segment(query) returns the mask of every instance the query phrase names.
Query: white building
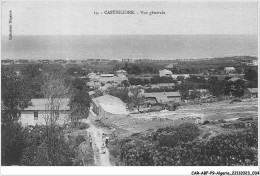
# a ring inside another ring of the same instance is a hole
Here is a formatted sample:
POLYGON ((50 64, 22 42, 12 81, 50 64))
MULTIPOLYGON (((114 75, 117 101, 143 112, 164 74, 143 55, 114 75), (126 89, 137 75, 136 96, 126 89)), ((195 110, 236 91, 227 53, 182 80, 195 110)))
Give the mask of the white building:
POLYGON ((171 75, 172 78, 176 80, 177 80, 178 77, 181 76, 179 77, 184 77, 184 79, 186 79, 190 77, 190 75, 188 74, 175 74, 171 75))
MULTIPOLYGON (((47 99, 32 99, 30 105, 26 108, 21 111, 21 119, 20 119, 22 126, 34 125, 38 124, 39 125, 46 125, 46 120, 50 118, 51 113, 50 109, 51 109, 50 105, 50 101, 47 99)), ((65 98, 63 99, 55 99, 53 103, 53 108, 56 109, 54 115, 57 121, 55 122, 60 125, 61 125, 69 121, 70 107, 68 106, 69 102, 69 99, 65 98)))
POLYGON ((144 96, 146 100, 154 100, 158 103, 176 102, 181 102, 181 96, 179 92, 178 91, 176 92, 160 92, 144 93, 143 96, 144 96))
POLYGON ((120 83, 125 80, 127 81, 128 79, 127 77, 123 75, 119 76, 115 76, 112 74, 101 74, 100 77, 99 81, 102 83, 107 84, 105 83, 111 82, 120 83))
POLYGON ((125 77, 127 74, 128 73, 124 70, 120 70, 116 71, 117 76, 120 77, 125 77))
POLYGON ((253 65, 257 66, 258 64, 258 60, 254 60, 252 61, 252 65, 253 65))
POLYGON ((224 70, 226 73, 230 73, 235 71, 235 68, 233 67, 225 67, 224 70))
POLYGON ((88 76, 91 82, 92 81, 98 81, 100 78, 100 76, 95 73, 91 72, 93 73, 89 73, 88 76))
POLYGON ((108 115, 129 115, 129 111, 127 110, 126 105, 123 101, 116 97, 109 95, 105 95, 103 96, 102 96, 92 99, 93 112, 97 114, 99 116, 104 117, 108 115))
POLYGON ((164 69, 159 71, 159 75, 160 77, 167 76, 172 76, 173 74, 170 70, 164 69))

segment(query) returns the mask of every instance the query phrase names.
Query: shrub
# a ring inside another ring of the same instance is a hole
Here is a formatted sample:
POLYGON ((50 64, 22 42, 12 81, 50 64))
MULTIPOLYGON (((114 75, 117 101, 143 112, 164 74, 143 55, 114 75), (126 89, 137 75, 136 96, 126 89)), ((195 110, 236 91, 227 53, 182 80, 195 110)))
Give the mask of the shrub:
POLYGON ((234 102, 242 102, 242 100, 238 98, 236 98, 232 100, 231 99, 230 104, 232 104, 234 102))
POLYGON ((210 121, 206 120, 204 121, 203 121, 202 125, 210 124, 210 121))
POLYGON ((159 145, 162 146, 169 146, 173 147, 177 145, 180 140, 180 139, 177 135, 173 134, 175 135, 164 135, 160 136, 159 141, 159 145))
POLYGON ((226 120, 222 119, 218 120, 219 123, 226 123, 226 120))
POLYGON ((76 146, 78 146, 83 142, 85 141, 85 137, 82 135, 80 135, 76 137, 76 146))
POLYGON ((80 131, 81 130, 89 128, 89 124, 84 123, 80 123, 79 126, 80 131))
POLYGON ((193 140, 200 134, 200 130, 199 129, 195 124, 189 123, 186 123, 182 124, 177 127, 166 127, 165 130, 168 134, 164 135, 161 135, 159 139, 159 145, 162 146, 175 146, 180 143, 185 143, 193 140))
POLYGON ((185 123, 181 124, 181 125, 177 127, 176 131, 176 135, 178 135, 184 143, 185 142, 191 141, 194 140, 198 135, 199 137, 200 131, 196 124, 191 123, 185 123))
POLYGON ((243 117, 245 118, 240 118, 237 120, 244 121, 253 120, 253 118, 251 117, 243 117))
MULTIPOLYGON (((207 141, 196 141, 185 143, 180 143, 175 145, 174 147, 170 146, 151 145, 147 145, 147 142, 124 145, 121 146, 121 154, 120 156, 125 165, 136 166, 229 166, 246 165, 246 166, 258 164, 257 150, 258 136, 256 126, 252 125, 247 131, 241 132, 236 132, 229 134, 223 134, 213 137, 207 141)), ((172 140, 171 135, 166 135, 162 138, 172 140)))

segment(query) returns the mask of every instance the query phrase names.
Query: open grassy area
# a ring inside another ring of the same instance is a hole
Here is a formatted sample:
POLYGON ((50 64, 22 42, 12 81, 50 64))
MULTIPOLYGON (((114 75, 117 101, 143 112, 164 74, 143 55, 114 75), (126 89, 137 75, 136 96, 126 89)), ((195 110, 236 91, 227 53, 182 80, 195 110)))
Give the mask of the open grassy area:
POLYGON ((230 100, 223 101, 210 103, 206 103, 195 105, 188 105, 180 106, 176 111, 162 112, 156 112, 141 114, 132 114, 129 116, 109 116, 101 119, 101 122, 106 125, 111 126, 118 129, 118 135, 123 137, 134 133, 141 132, 145 131, 149 129, 156 129, 171 125, 177 125, 186 122, 193 122, 195 123, 198 118, 209 120, 231 119, 234 118, 248 117, 257 118, 258 108, 257 99, 243 99, 243 102, 236 102, 230 105, 230 100))
MULTIPOLYGON (((232 101, 228 100, 210 103, 206 103, 194 105, 184 105, 179 107, 176 111, 162 112, 157 112, 142 114, 132 114, 129 116, 109 116, 102 118, 100 122, 101 126, 110 127, 117 138, 110 142, 109 148, 112 160, 118 165, 122 164, 119 158, 120 156, 119 146, 121 141, 128 140, 136 142, 136 137, 145 136, 147 137, 160 128, 163 128, 171 126, 177 126, 184 123, 190 123, 197 124, 201 134, 195 139, 200 142, 205 141, 220 135, 227 135, 233 132, 239 132, 246 127, 246 123, 253 123, 257 124, 258 118, 258 103, 257 99, 242 99, 242 102, 229 103, 232 101), (243 118, 249 119, 244 121, 243 118), (202 124, 201 122, 206 122, 202 124)), ((147 140, 142 138, 141 141, 147 140)), ((135 145, 132 142, 131 145, 135 145)), ((150 142, 149 145, 153 145, 150 142)))

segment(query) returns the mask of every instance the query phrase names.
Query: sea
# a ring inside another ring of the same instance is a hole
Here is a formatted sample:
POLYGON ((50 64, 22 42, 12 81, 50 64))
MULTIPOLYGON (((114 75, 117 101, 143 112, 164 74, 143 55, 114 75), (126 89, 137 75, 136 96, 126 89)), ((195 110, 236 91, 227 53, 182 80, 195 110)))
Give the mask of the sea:
POLYGON ((43 35, 39 36, 31 35, 22 35, 20 36, 12 36, 12 40, 9 40, 8 36, 2 36, 1 42, 2 42, 1 48, 2 52, 1 57, 3 59, 26 59, 31 60, 48 59, 52 60, 57 59, 72 59, 76 60, 89 59, 170 59, 208 58, 234 56, 258 56, 258 40, 257 35, 73 35, 67 36, 61 35, 57 36, 53 35, 43 35))

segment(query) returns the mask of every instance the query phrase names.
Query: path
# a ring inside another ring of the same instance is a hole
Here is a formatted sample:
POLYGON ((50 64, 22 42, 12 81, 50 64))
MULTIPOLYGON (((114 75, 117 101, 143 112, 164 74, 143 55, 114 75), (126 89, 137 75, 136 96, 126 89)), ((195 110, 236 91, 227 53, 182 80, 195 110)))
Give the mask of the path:
POLYGON ((96 165, 103 166, 111 166, 109 159, 109 152, 107 148, 103 149, 105 150, 105 153, 103 154, 101 153, 102 139, 103 130, 100 128, 94 127, 96 126, 91 123, 91 118, 94 118, 93 112, 92 111, 89 115, 88 119, 83 119, 82 122, 89 124, 89 128, 87 130, 89 134, 91 134, 93 146, 94 155, 96 163, 96 165))

